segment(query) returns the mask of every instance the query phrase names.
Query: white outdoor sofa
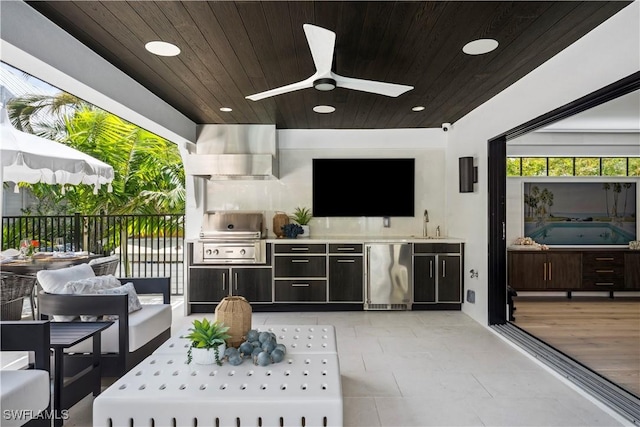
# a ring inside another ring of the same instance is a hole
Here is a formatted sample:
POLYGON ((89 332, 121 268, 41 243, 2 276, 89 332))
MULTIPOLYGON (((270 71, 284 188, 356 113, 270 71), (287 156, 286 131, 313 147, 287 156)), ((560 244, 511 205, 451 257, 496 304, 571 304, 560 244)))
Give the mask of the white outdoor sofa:
MULTIPOLYGON (((132 283, 137 294, 162 294, 163 304, 142 304, 142 308, 129 313, 128 295, 94 294, 62 294, 45 291, 53 289, 51 285, 58 280, 57 290, 60 290, 59 283, 80 280, 95 277, 92 268, 84 263, 77 266, 56 270, 42 271, 38 273, 38 281, 43 290, 38 293, 38 311, 41 318, 64 316, 68 317, 83 316, 97 316, 99 321, 103 315, 118 315, 118 320, 101 334, 102 357, 101 361, 102 377, 121 376, 150 354, 160 345, 170 337, 172 315, 170 301, 170 277, 138 278, 119 278, 121 284, 132 283)), ((65 367, 69 367, 68 373, 72 374, 83 369, 91 363, 92 340, 85 341, 67 350, 65 367)))
POLYGON ((39 427, 50 426, 51 420, 45 416, 38 416, 40 412, 48 410, 50 403, 50 359, 49 354, 50 330, 48 321, 1 321, 0 326, 0 350, 5 351, 24 351, 33 352, 33 369, 5 370, 0 370, 0 406, 2 410, 0 424, 4 427, 13 427, 20 426, 39 427))

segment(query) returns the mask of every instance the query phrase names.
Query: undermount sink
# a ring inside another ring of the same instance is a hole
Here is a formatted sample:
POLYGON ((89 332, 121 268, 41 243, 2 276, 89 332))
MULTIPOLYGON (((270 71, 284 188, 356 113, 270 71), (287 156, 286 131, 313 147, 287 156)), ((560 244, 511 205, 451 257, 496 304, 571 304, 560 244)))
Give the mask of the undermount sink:
POLYGON ((448 237, 444 236, 410 236, 415 239, 435 240, 441 239, 445 239, 448 237))

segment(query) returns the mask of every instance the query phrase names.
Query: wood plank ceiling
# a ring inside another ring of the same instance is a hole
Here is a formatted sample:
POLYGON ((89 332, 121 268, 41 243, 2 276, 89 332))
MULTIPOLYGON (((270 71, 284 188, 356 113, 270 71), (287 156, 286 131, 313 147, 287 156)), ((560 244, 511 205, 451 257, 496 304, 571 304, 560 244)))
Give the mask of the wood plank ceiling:
POLYGON ((28 1, 34 8, 168 103, 197 123, 275 123, 278 128, 393 128, 438 127, 444 122, 454 122, 530 72, 628 4, 614 1, 529 1, 507 2, 335 1, 63 1, 28 1), (415 89, 395 98, 338 88, 329 92, 306 89, 255 102, 247 100, 245 96, 305 79, 316 72, 302 26, 311 23, 336 32, 334 71, 344 76, 412 85, 415 89), (494 38, 500 42, 498 49, 486 55, 470 56, 461 52, 462 45, 479 38, 494 38), (181 54, 176 57, 161 57, 150 54, 144 48, 145 42, 162 39, 180 46, 181 54), (337 111, 331 114, 315 114, 311 108, 319 104, 333 105, 337 111), (411 108, 418 105, 426 107, 422 112, 413 112, 411 108), (220 112, 219 107, 232 107, 231 113, 220 112))

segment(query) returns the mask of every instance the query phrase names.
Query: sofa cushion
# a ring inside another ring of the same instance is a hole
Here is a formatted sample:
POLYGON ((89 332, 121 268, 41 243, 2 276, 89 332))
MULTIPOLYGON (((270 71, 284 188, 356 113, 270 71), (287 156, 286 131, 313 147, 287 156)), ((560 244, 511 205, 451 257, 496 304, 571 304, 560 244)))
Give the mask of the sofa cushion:
MULTIPOLYGON (((133 283, 129 282, 122 286, 114 288, 108 289, 102 289, 97 291, 98 294, 116 295, 127 294, 128 296, 128 312, 131 313, 141 309, 142 307, 134 286, 133 283)), ((104 320, 110 320, 112 321, 117 320, 118 316, 116 315, 106 315, 104 320)))
MULTIPOLYGON (((172 317, 171 304, 143 304, 141 309, 129 314, 129 350, 134 351, 141 347, 145 344, 171 327, 172 317)), ((118 342, 118 320, 115 323, 101 333, 101 345, 103 353, 113 353, 118 352, 119 347, 118 342)), ((77 352, 83 353, 86 352, 92 352, 92 340, 86 340, 66 350, 70 353, 77 352)))
POLYGON ((34 416, 48 407, 50 392, 49 374, 46 370, 32 369, 27 370, 4 370, 0 371, 0 383, 2 384, 0 396, 0 406, 3 412, 2 421, 2 427, 22 426, 27 420, 16 417, 4 417, 4 411, 11 410, 22 410, 31 411, 34 416))
MULTIPOLYGON (((93 269, 88 264, 80 264, 75 266, 53 270, 41 270, 37 272, 37 278, 38 282, 44 291, 48 293, 59 294, 69 294, 71 290, 65 289, 65 285, 69 282, 95 277, 93 269)), ((54 321, 73 321, 78 316, 63 316, 57 315, 52 317, 54 321)))
POLYGON ((50 293, 59 294, 70 293, 64 290, 64 286, 69 282, 95 277, 93 269, 87 264, 79 264, 79 265, 53 270, 41 270, 37 272, 37 278, 40 285, 45 292, 50 293))
MULTIPOLYGON (((68 282, 64 285, 62 294, 96 294, 100 291, 106 289, 116 288, 121 286, 121 282, 113 275, 107 275, 103 276, 97 276, 68 282)), ((82 315, 80 317, 81 321, 90 322, 97 321, 98 317, 96 316, 82 315)))

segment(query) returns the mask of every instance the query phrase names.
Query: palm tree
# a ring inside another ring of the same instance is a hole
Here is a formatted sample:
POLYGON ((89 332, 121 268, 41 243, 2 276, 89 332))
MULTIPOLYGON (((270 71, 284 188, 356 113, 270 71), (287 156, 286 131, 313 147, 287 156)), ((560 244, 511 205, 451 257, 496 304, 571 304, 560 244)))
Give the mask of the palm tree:
POLYGON ((609 183, 605 183, 603 184, 603 188, 605 191, 605 195, 606 209, 606 213, 607 217, 611 216, 609 215, 608 198, 608 191, 611 187, 609 183))
POLYGON ((103 212, 114 214, 184 213, 185 204, 184 171, 179 151, 174 144, 71 95, 63 93, 55 96, 32 96, 12 100, 7 107, 14 127, 27 130, 40 129, 39 135, 64 143, 103 161, 114 168, 115 176, 112 193, 108 193, 104 187, 95 196, 91 187, 82 185, 67 188, 64 195, 61 189, 42 184, 32 185, 32 191, 44 205, 56 205, 59 214, 61 209, 70 212, 82 212, 88 214, 103 212), (54 121, 42 121, 42 112, 53 112, 54 121))
POLYGON ((614 218, 618 216, 618 205, 617 207, 618 201, 618 197, 621 192, 622 188, 622 187, 620 183, 614 183, 613 186, 613 196, 614 200, 612 212, 612 215, 614 218))
POLYGON ((623 186, 625 189, 625 199, 624 204, 623 217, 627 216, 626 215, 627 200, 628 196, 628 191, 632 186, 632 184, 630 183, 624 183, 623 186))

